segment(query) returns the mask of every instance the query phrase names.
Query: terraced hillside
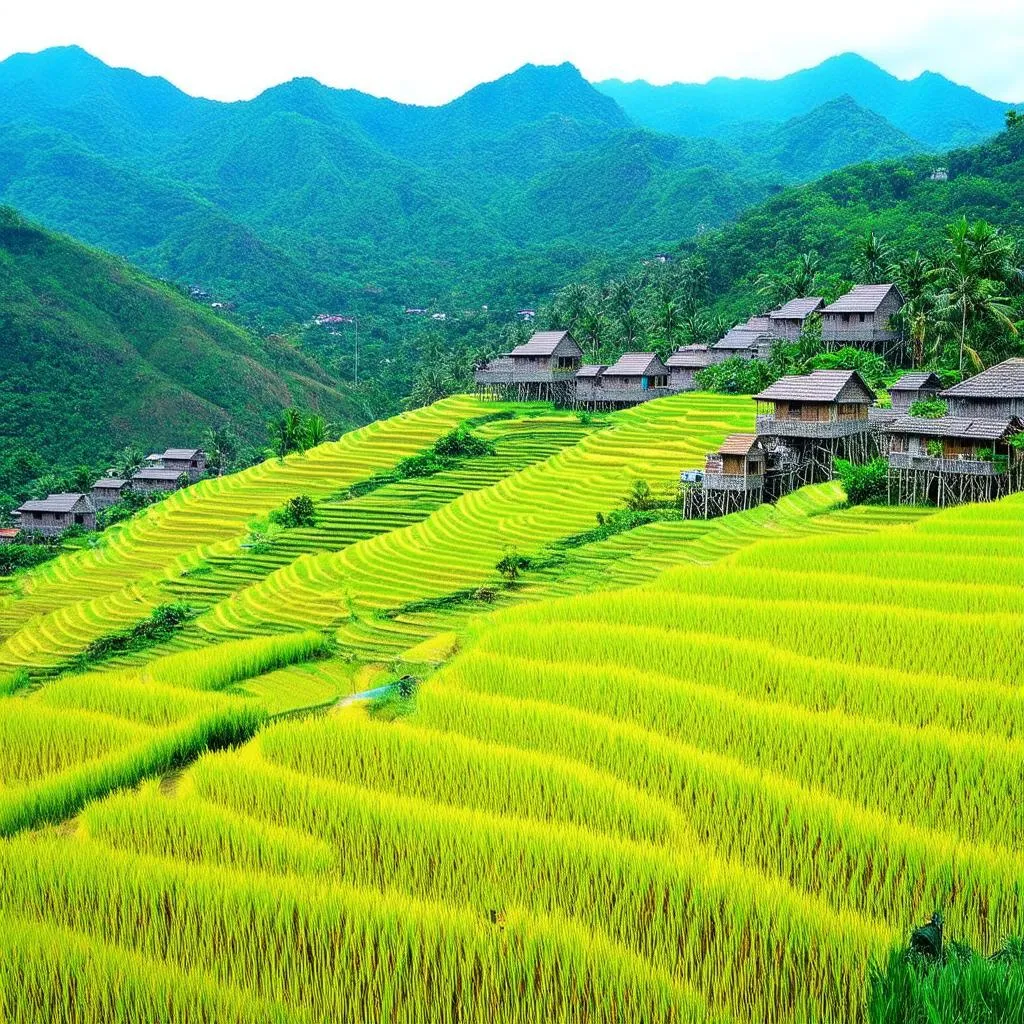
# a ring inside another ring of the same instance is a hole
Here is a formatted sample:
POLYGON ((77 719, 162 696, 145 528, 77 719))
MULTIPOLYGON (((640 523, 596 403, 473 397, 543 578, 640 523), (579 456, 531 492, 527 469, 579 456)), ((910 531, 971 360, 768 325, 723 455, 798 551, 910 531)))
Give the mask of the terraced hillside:
MULTIPOLYGON (((27 688, 12 677, 0 706, 0 923, 9 942, 0 964, 0 1018, 18 1020, 243 1020, 845 1022, 861 1021, 866 963, 940 905, 953 933, 989 948, 1021 929, 1019 763, 1024 500, 947 511, 843 508, 837 484, 804 489, 778 504, 709 523, 659 522, 578 547, 559 544, 615 506, 638 476, 660 487, 751 416, 745 400, 693 394, 585 424, 542 407, 511 409, 459 399, 378 427, 376 433, 257 472, 234 484, 261 516, 296 491, 318 494, 318 526, 281 533, 260 556, 245 549, 247 517, 222 513, 220 532, 145 558, 145 520, 124 541, 126 579, 89 602, 90 559, 112 577, 116 546, 73 556, 26 580, 6 607, 5 663, 34 669, 27 688), (134 592, 142 609, 173 596, 206 609, 174 640, 56 680, 46 673, 97 632, 90 617, 134 592), (426 479, 390 482, 351 498, 347 489, 467 419, 496 451, 426 479), (510 543, 536 562, 515 588, 502 587, 493 565, 510 543), (422 679, 413 697, 345 700, 409 670, 422 679), (58 631, 77 620, 91 625, 81 636, 58 631), (322 460, 332 479, 301 468, 322 460)), ((171 522, 230 493, 228 480, 183 496, 171 522)))

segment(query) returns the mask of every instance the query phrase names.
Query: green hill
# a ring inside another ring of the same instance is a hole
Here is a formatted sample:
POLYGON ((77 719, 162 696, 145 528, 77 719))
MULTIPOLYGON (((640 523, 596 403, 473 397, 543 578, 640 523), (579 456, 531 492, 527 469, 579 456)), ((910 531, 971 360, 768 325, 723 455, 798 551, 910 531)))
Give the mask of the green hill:
POLYGON ((80 462, 94 465, 129 442, 153 449, 196 441, 204 428, 231 423, 242 435, 261 442, 267 417, 291 403, 318 409, 328 418, 350 424, 355 417, 352 404, 317 365, 281 340, 258 338, 221 318, 168 285, 148 277, 121 261, 29 223, 9 208, 0 208, 0 373, 0 441, 7 455, 20 444, 47 463, 65 467, 80 462))
POLYGON ((944 149, 976 143, 1000 130, 1008 104, 996 101, 929 71, 910 81, 900 80, 857 54, 848 53, 825 60, 820 65, 773 80, 715 78, 703 85, 677 83, 658 87, 643 81, 625 82, 610 80, 596 84, 599 89, 614 100, 638 123, 657 131, 690 136, 721 137, 745 122, 778 124, 847 95, 929 148, 944 149))

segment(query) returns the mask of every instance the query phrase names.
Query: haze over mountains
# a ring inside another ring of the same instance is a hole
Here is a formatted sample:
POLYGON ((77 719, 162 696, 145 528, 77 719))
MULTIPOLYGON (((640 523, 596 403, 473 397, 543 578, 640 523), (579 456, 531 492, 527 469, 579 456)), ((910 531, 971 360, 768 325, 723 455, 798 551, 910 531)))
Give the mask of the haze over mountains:
POLYGON ((853 162, 897 157, 998 131, 1006 107, 934 75, 903 84, 861 58, 844 57, 777 82, 658 87, 586 82, 572 65, 524 68, 439 107, 415 107, 297 78, 246 102, 222 103, 189 97, 164 80, 110 67, 72 46, 0 62, 0 198, 43 223, 132 259, 152 273, 212 289, 270 323, 289 321, 327 307, 393 308, 405 304, 517 304, 534 301, 593 262, 652 251, 727 221, 780 188, 853 162))

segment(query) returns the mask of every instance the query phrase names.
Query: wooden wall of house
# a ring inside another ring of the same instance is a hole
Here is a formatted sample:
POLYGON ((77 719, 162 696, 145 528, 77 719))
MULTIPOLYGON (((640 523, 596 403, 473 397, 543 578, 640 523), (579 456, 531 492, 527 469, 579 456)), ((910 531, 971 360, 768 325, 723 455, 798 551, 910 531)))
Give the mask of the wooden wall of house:
POLYGON ((1001 398, 987 399, 950 397, 946 400, 948 415, 971 419, 1005 420, 1016 417, 1024 420, 1024 398, 1001 398))

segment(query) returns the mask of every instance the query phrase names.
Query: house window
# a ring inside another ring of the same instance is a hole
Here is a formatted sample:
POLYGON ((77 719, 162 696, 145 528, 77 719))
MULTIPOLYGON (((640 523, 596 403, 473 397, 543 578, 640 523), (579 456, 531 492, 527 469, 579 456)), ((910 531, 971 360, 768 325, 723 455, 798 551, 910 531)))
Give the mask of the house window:
POLYGON ((788 407, 788 414, 790 419, 801 419, 803 411, 802 404, 798 403, 790 403, 788 407))
POLYGON ((569 356, 558 357, 558 369, 569 369, 574 368, 578 365, 578 361, 575 357, 569 356))
POLYGON ((860 313, 859 316, 859 321, 864 324, 866 317, 864 313, 860 313))
POLYGON ((845 323, 849 323, 850 319, 850 315, 848 313, 844 313, 843 315, 842 313, 842 322, 845 323))
POLYGON ((83 514, 74 514, 74 521, 76 525, 84 525, 85 520, 83 514))

